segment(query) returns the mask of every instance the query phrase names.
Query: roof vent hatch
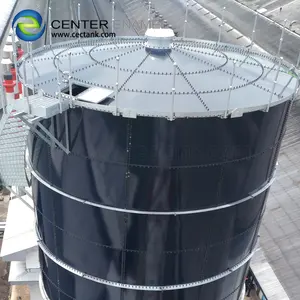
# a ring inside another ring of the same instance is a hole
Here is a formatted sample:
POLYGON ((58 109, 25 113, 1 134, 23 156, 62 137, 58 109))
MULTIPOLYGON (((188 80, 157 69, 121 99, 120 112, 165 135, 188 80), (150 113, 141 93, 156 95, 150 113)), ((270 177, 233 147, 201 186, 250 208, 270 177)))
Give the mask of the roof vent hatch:
POLYGON ((166 28, 159 29, 155 29, 151 28, 146 31, 145 35, 147 38, 146 46, 146 50, 156 54, 165 54, 171 51, 173 45, 173 41, 175 36, 174 31, 171 29, 164 29, 166 28))

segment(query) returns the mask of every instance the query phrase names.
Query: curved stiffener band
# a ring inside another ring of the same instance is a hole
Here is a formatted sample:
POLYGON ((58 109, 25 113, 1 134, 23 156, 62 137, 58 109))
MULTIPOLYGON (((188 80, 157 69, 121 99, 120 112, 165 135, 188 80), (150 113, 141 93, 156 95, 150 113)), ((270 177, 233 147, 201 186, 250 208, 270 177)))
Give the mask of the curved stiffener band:
POLYGON ((78 202, 88 205, 108 210, 118 212, 135 214, 148 215, 187 215, 204 213, 224 209, 235 206, 250 200, 259 195, 271 187, 271 186, 275 180, 275 175, 265 184, 256 191, 252 193, 248 196, 244 198, 234 202, 223 205, 202 209, 183 211, 147 211, 128 209, 124 209, 100 204, 88 201, 68 194, 55 187, 41 177, 37 172, 33 170, 31 162, 29 162, 30 167, 32 175, 42 184, 48 188, 61 195, 78 202))
POLYGON ((243 266, 252 258, 256 251, 256 247, 254 247, 253 251, 244 259, 242 261, 231 268, 221 273, 209 278, 199 281, 189 283, 173 285, 163 286, 145 286, 141 285, 125 284, 111 281, 100 278, 86 274, 70 266, 59 259, 54 255, 53 255, 42 241, 39 233, 37 229, 36 231, 37 235, 39 239, 38 244, 40 248, 46 256, 58 265, 68 271, 76 275, 95 282, 98 283, 114 287, 128 289, 132 290, 155 291, 161 292, 162 291, 167 291, 184 289, 196 287, 203 285, 208 284, 223 278, 229 275, 243 266))

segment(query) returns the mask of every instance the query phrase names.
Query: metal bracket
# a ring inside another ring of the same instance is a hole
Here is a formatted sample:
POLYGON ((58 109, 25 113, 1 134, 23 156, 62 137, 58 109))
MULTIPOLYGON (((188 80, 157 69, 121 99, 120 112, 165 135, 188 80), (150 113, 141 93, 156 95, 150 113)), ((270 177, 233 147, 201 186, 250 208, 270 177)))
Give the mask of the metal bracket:
POLYGON ((39 122, 38 121, 34 127, 34 125, 29 121, 24 118, 25 117, 20 116, 19 117, 28 127, 42 139, 50 146, 54 145, 53 144, 53 143, 57 145, 60 148, 67 154, 70 154, 70 151, 60 142, 39 122), (41 133, 41 132, 36 129, 35 126, 39 127, 47 136, 50 140, 49 140, 44 136, 41 133), (51 139, 52 143, 50 141, 51 139))
POLYGON ((38 117, 30 119, 27 121, 34 125, 35 124, 38 122, 39 122, 44 118, 40 117, 38 117))
POLYGON ((39 122, 38 121, 37 125, 57 146, 62 149, 65 153, 70 154, 70 151, 60 142, 50 133, 52 132, 50 132, 39 122))
POLYGON ((25 193, 32 201, 34 201, 33 196, 25 189, 27 188, 21 187, 18 188, 22 190, 21 191, 25 193))
POLYGON ((124 109, 122 115, 123 117, 128 118, 132 118, 136 119, 137 118, 137 114, 136 111, 135 111, 128 109, 124 109))
POLYGON ((242 117, 244 113, 244 112, 243 108, 236 108, 231 112, 230 117, 233 118, 242 117))
MULTIPOLYGON (((6 188, 19 199, 29 208, 33 211, 34 211, 34 207, 33 207, 26 202, 21 196, 12 189, 8 187, 6 188)), ((25 190, 24 192, 26 193, 25 190)))

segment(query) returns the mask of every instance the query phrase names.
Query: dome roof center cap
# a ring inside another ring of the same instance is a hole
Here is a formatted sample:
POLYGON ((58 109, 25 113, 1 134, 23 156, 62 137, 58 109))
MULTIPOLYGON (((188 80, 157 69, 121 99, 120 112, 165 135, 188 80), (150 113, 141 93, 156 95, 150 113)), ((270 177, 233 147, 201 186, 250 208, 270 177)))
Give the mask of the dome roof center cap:
POLYGON ((172 48, 173 42, 175 35, 173 30, 171 29, 157 29, 151 28, 146 31, 145 35, 147 39, 146 46, 147 49, 160 50, 169 50, 172 48))

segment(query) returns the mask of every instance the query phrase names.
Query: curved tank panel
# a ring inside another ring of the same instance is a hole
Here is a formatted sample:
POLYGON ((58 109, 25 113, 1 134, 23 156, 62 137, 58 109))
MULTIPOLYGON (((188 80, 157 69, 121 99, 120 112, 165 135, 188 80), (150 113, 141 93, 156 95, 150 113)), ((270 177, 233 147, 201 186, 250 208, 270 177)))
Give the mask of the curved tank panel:
POLYGON ((121 289, 99 284, 78 276, 74 275, 62 268, 58 266, 45 256, 41 250, 40 257, 41 266, 43 271, 42 276, 45 290, 50 299, 59 299, 63 300, 78 299, 94 300, 103 299, 111 300, 118 299, 130 300, 134 299, 139 300, 162 299, 234 299, 238 299, 240 292, 240 283, 243 279, 245 273, 247 269, 247 264, 235 272, 217 282, 193 288, 191 288, 175 291, 154 292, 148 291, 140 291, 121 289), (231 292, 228 296, 228 287, 230 287, 231 292))
POLYGON ((236 207, 198 215, 160 216, 147 216, 114 212, 91 207, 59 195, 45 187, 40 186, 38 192, 37 213, 38 217, 39 231, 50 252, 72 267, 87 274, 113 281, 129 284, 162 286, 200 281, 226 271, 229 267, 233 267, 248 256, 253 248, 253 240, 260 219, 260 215, 265 198, 266 191, 255 198, 236 207), (47 203, 40 202, 41 198, 47 199, 47 203), (125 264, 122 271, 122 259, 125 264))
MULTIPOLYGON (((162 118, 140 117, 136 119, 124 118, 101 112, 78 108, 68 111, 70 147, 71 153, 67 154, 58 148, 51 147, 33 133, 30 137, 31 164, 36 174, 33 180, 33 190, 36 201, 38 228, 43 250, 40 254, 44 287, 50 299, 157 300, 179 299, 184 300, 237 300, 249 260, 255 247, 257 233, 277 158, 290 103, 284 102, 273 107, 267 112, 258 111, 246 113, 241 117, 228 119, 212 118, 177 119, 172 122, 162 118), (172 290, 165 290, 165 286, 172 286, 172 290), (162 288, 154 291, 153 286, 162 288), (206 283, 207 278, 213 282, 206 283)), ((59 115, 49 120, 44 120, 43 125, 62 142, 66 139, 63 115, 59 115)))
MULTIPOLYGON (((268 113, 261 112, 247 113, 241 118, 223 120, 219 118, 181 119, 170 122, 166 119, 146 118, 135 119, 117 118, 109 114, 83 109, 72 111, 69 116, 71 126, 70 131, 71 154, 67 155, 58 148, 54 149, 45 144, 38 145, 39 154, 34 157, 34 166, 42 177, 67 194, 98 204, 140 210, 161 211, 193 210, 241 200, 261 187, 269 180, 273 172, 275 151, 280 145, 280 133, 289 105, 289 101, 272 108, 268 113), (53 170, 44 161, 54 160, 53 170)), ((64 132, 59 129, 57 134, 63 142, 65 139, 64 132)), ((45 126, 49 127, 51 122, 45 121, 45 126)), ((55 124, 64 124, 62 119, 55 124)))

